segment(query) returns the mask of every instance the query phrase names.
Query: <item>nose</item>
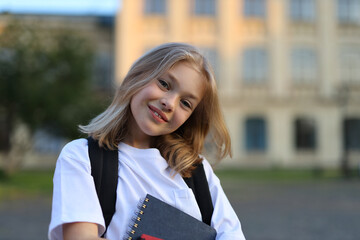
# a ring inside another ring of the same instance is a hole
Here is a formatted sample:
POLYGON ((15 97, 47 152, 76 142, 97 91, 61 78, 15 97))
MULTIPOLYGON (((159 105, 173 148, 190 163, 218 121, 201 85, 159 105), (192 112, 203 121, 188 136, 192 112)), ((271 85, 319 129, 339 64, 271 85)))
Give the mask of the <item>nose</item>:
POLYGON ((176 104, 176 96, 170 95, 168 95, 166 96, 161 99, 160 100, 161 105, 163 109, 162 110, 167 112, 171 112, 174 111, 176 104))

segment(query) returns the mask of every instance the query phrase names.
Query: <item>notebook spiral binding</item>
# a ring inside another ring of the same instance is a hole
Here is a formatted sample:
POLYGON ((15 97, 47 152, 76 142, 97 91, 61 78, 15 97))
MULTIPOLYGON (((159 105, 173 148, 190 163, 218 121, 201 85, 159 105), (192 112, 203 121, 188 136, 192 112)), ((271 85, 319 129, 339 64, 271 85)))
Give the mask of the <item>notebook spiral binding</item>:
POLYGON ((148 200, 150 199, 146 198, 138 204, 137 209, 138 209, 135 214, 135 217, 132 217, 132 220, 130 226, 129 224, 129 229, 127 232, 127 236, 124 237, 124 240, 136 240, 132 238, 136 232, 136 230, 138 227, 141 221, 141 215, 145 214, 144 213, 144 209, 147 207, 146 203, 150 201, 148 200))

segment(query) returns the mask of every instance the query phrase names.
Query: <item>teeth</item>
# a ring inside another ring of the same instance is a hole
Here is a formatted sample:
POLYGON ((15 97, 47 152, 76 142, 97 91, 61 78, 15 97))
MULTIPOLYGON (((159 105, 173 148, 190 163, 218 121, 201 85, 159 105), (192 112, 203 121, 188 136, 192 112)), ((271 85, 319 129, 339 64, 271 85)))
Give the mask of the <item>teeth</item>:
POLYGON ((163 118, 156 112, 153 113, 160 118, 163 118))

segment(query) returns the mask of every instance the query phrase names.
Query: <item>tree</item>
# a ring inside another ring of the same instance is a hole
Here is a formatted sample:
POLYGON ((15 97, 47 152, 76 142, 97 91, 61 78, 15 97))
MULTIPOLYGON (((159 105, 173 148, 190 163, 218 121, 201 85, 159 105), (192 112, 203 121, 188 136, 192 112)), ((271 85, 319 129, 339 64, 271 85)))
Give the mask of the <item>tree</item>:
POLYGON ((28 24, 14 20, 11 20, 0 35, 0 139, 0 150, 8 154, 12 146, 10 139, 17 122, 25 123, 31 131, 41 128, 59 135, 72 138, 80 136, 76 125, 85 123, 99 111, 103 105, 99 95, 93 90, 91 82, 91 70, 93 62, 93 54, 89 44, 86 40, 70 30, 49 30, 45 31, 28 24))

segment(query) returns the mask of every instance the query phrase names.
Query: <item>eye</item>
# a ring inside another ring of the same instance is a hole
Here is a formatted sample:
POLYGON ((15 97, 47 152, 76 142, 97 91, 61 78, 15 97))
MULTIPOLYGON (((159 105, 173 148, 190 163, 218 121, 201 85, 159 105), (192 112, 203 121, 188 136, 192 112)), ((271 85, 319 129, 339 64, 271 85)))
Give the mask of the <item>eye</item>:
POLYGON ((160 79, 158 79, 158 82, 162 88, 164 88, 168 90, 170 87, 168 83, 164 80, 160 79))
POLYGON ((192 109, 192 107, 191 103, 187 100, 181 100, 182 105, 186 107, 187 108, 192 109))

